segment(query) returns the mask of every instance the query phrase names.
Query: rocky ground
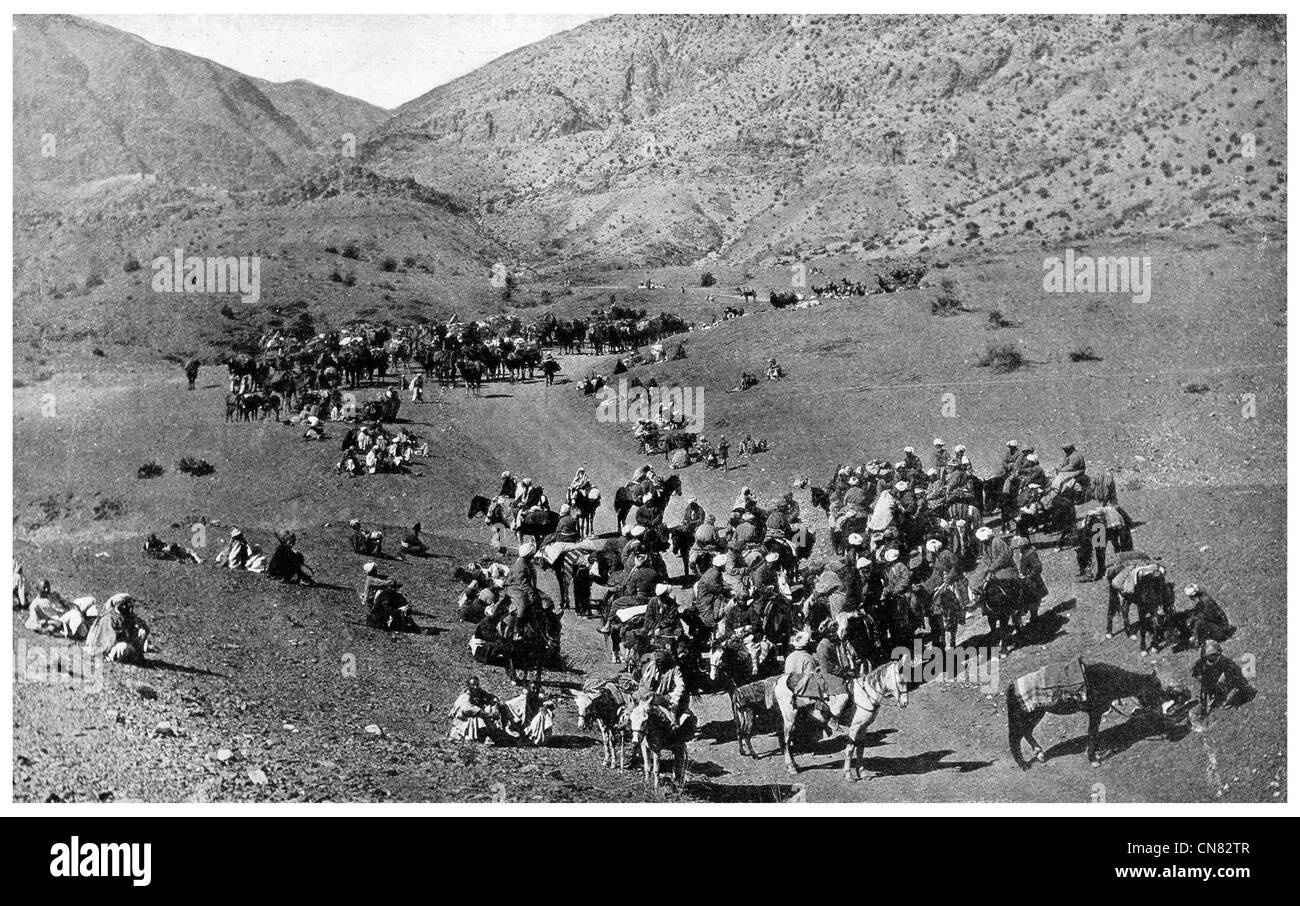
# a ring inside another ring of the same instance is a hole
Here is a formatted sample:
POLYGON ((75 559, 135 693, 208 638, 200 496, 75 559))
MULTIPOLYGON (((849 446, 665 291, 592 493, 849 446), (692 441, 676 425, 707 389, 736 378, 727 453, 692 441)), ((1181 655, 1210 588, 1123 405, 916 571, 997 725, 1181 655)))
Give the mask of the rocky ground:
MULTIPOLYGON (((222 414, 224 370, 207 368, 191 393, 178 372, 143 363, 90 360, 15 391, 15 555, 32 579, 47 577, 67 595, 133 593, 161 648, 149 668, 112 665, 82 682, 52 682, 32 670, 14 682, 14 795, 22 801, 400 800, 405 801, 788 801, 1279 801, 1286 791, 1285 406, 1284 343, 1277 327, 1284 248, 1261 256, 1248 246, 1170 254, 1163 307, 1002 299, 1023 291, 1027 260, 988 261, 956 272, 974 312, 936 320, 919 294, 830 304, 808 312, 763 312, 688 339, 689 359, 638 371, 707 390, 706 435, 765 436, 774 448, 723 475, 694 465, 682 472, 683 486, 711 512, 724 511, 743 484, 767 499, 802 475, 819 482, 838 461, 883 455, 939 434, 968 446, 980 474, 989 472, 1007 435, 1051 450, 1067 432, 1095 465, 1115 472, 1141 548, 1162 555, 1176 584, 1195 579, 1211 588, 1239 627, 1228 653, 1250 661, 1258 694, 1245 708, 1215 716, 1207 732, 1165 740, 1113 714, 1106 719, 1104 766, 1092 770, 1082 756, 1082 720, 1049 717, 1040 734, 1052 760, 1023 774, 1010 762, 1000 696, 973 684, 931 683, 914 690, 907 710, 888 705, 876 722, 864 765, 871 780, 850 787, 838 776, 839 743, 814 743, 797 778, 786 775, 770 734, 757 738, 758 760, 738 757, 724 698, 703 699, 686 790, 651 793, 635 774, 604 770, 597 738, 577 730, 566 688, 606 669, 601 637, 590 622, 565 614, 565 649, 574 671, 546 678, 558 702, 557 737, 544 751, 484 748, 445 742, 447 710, 465 676, 476 672, 498 694, 508 691, 502 672, 473 665, 465 645, 472 626, 455 620, 453 566, 486 551, 482 523, 463 519, 465 502, 508 468, 558 491, 581 463, 608 494, 640 463, 627 426, 601 423, 569 381, 591 368, 607 373, 610 360, 564 359, 564 383, 490 384, 478 398, 438 389, 400 413, 434 451, 408 475, 337 477, 338 427, 319 445, 276 423, 225 424, 222 414), (428 634, 392 637, 363 627, 356 591, 362 561, 345 544, 351 516, 395 532, 418 518, 432 538, 433 557, 384 565, 404 582, 428 634), (275 529, 293 527, 321 586, 283 587, 255 575, 140 559, 144 534, 191 544, 194 523, 205 525, 203 555, 211 561, 232 524, 266 545, 275 529), (1030 364, 1015 375, 993 376, 973 363, 992 335, 1024 346, 1030 364), (788 381, 729 395, 740 367, 758 368, 776 354, 791 373, 788 381), (980 308, 1003 303, 1016 328, 986 333, 980 308), (193 479, 174 468, 182 455, 210 460, 215 474, 193 479), (1077 342, 1095 345, 1103 361, 1075 364, 1066 354, 1077 342), (158 479, 137 480, 136 469, 151 458, 167 468, 158 479), (1206 392, 1187 392, 1195 368, 1213 370, 1206 392), (939 400, 956 392, 958 418, 944 418, 939 400), (1240 407, 1248 391, 1258 402, 1252 421, 1240 407)), ((1074 582, 1072 553, 1042 548, 1050 594, 1041 630, 1000 666, 1000 685, 1053 660, 1080 655, 1136 668, 1148 662, 1126 638, 1103 638, 1104 589, 1074 582)), ((14 614, 14 646, 26 662, 67 646, 26 631, 14 614)), ((1164 668, 1186 672, 1192 654, 1160 655, 1164 668)), ((983 622, 965 627, 965 639, 978 645, 983 622)), ((601 510, 598 531, 613 530, 612 513, 601 510)))

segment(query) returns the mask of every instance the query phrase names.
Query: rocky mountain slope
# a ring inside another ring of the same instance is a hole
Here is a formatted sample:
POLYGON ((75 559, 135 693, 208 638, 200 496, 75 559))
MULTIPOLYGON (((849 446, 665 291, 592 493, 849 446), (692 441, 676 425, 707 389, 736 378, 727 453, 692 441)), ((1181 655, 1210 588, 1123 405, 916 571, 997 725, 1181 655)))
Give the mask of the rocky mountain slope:
POLYGON ((1255 17, 969 17, 648 16, 605 18, 522 49, 404 105, 363 145, 362 160, 387 174, 409 176, 457 197, 483 217, 490 230, 540 259, 656 264, 688 262, 713 253, 732 261, 846 252, 862 256, 1022 242, 1051 243, 1080 236, 1175 229, 1188 224, 1283 219, 1285 206, 1285 34, 1279 20, 1255 17))
POLYGON ((153 174, 187 185, 211 184, 235 187, 256 185, 340 150, 343 134, 360 135, 388 115, 381 108, 302 81, 277 84, 255 79, 205 59, 154 44, 109 26, 70 16, 18 16, 14 28, 14 150, 16 187, 25 188, 47 184, 64 186, 129 174, 153 174))

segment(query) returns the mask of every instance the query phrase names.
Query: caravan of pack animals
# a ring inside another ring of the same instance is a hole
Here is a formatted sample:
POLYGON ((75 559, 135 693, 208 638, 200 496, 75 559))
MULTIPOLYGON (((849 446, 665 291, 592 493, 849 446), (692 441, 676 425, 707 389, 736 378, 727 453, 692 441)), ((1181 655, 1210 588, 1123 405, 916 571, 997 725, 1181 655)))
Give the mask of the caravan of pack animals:
MULTIPOLYGON (((494 553, 453 570, 463 588, 455 613, 474 626, 468 648, 475 663, 498 667, 521 694, 504 702, 472 676, 448 711, 450 738, 476 743, 545 746, 554 731, 555 701, 544 692, 547 671, 566 671, 564 629, 605 637, 611 674, 569 689, 580 728, 601 734, 607 767, 623 771, 638 756, 648 782, 659 785, 660 752, 671 755, 676 784, 686 784, 689 747, 698 726, 691 701, 721 695, 729 702, 739 754, 753 758, 756 717, 767 716, 789 774, 798 774, 796 729, 807 722, 826 738, 842 737, 844 779, 858 781, 867 730, 887 700, 901 708, 929 665, 951 680, 979 683, 1001 662, 1028 671, 1006 687, 1009 754, 1022 767, 1047 759, 1031 730, 1046 713, 1087 713, 1087 759, 1098 766, 1098 734, 1104 712, 1129 697, 1161 733, 1204 719, 1210 707, 1241 704, 1252 692, 1238 665, 1221 651, 1235 628, 1209 591, 1187 580, 1183 608, 1159 554, 1138 549, 1113 476, 1070 444, 1041 451, 1010 438, 998 470, 978 477, 963 445, 937 438, 870 461, 840 462, 818 485, 799 477, 782 497, 763 501, 743 486, 729 511, 708 513, 688 492, 691 463, 730 470, 726 436, 714 446, 668 405, 632 427, 639 452, 663 452, 663 463, 646 462, 607 496, 579 465, 569 485, 548 491, 525 475, 502 472, 499 486, 472 496, 465 518, 484 522, 494 553), (1079 582, 1105 581, 1106 638, 1122 632, 1146 655, 1195 646, 1201 655, 1189 677, 1176 677, 1075 660, 1038 667, 1013 655, 1036 631, 1048 595, 1038 548, 1075 553, 1079 582), (664 512, 678 496, 686 500, 680 522, 667 525, 664 512), (556 596, 539 589, 539 572, 552 575, 556 596), (986 633, 967 632, 982 620, 986 633)), ((338 472, 354 475, 407 471, 431 450, 401 422, 402 403, 424 404, 427 384, 479 395, 486 383, 555 382, 563 358, 617 355, 609 376, 590 369, 571 385, 588 396, 640 363, 684 359, 692 324, 612 305, 589 321, 508 317, 395 328, 359 323, 301 341, 279 331, 261 337, 258 354, 226 358, 225 420, 273 420, 322 443, 332 422, 344 426, 338 472)), ((30 590, 20 567, 14 596, 29 612, 28 629, 82 640, 107 660, 146 664, 150 633, 128 594, 66 599, 44 582, 30 590)), ((292 532, 277 533, 270 555, 234 527, 216 565, 311 586, 312 572, 292 532)), ((401 583, 368 560, 358 589, 366 625, 381 632, 422 633, 401 583)), ((385 535, 352 519, 348 526, 354 554, 386 558, 385 535)), ((197 551, 150 535, 142 547, 147 557, 203 564, 197 551)), ((402 560, 431 555, 415 521, 396 546, 402 560)), ((203 365, 191 359, 183 368, 191 391, 203 365)), ((739 455, 752 456, 766 447, 746 435, 739 455)), ((769 358, 765 377, 780 381, 785 371, 769 358)), ((758 383, 747 371, 737 390, 758 383)))
MULTIPOLYGON (((280 83, 236 71, 215 32, 199 28, 188 51, 169 46, 162 18, 15 16, 14 127, 14 797, 23 801, 870 802, 1272 802, 1286 797, 1287 51, 1283 16, 611 16, 594 18, 488 60, 489 41, 447 47, 441 19, 403 21, 428 53, 408 70, 394 60, 339 63, 385 44, 386 17, 357 17, 312 39, 340 44, 280 83), (470 72, 443 82, 443 57, 470 72)), ((256 16, 229 23, 241 58, 276 36, 256 16)))

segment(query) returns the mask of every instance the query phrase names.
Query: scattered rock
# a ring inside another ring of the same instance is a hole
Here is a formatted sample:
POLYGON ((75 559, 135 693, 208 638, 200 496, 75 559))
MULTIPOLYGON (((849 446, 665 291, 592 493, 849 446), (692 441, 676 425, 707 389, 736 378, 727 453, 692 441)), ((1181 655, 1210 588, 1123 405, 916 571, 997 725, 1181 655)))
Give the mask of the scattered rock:
POLYGON ((252 768, 247 771, 247 775, 250 781, 256 785, 266 785, 268 782, 267 774, 259 768, 252 768))
POLYGON ((168 721, 162 721, 157 724, 151 732, 151 738, 172 738, 178 736, 175 729, 168 721))
POLYGON ((219 761, 225 762, 231 759, 234 755, 233 751, 227 748, 223 748, 218 751, 216 756, 219 761))
POLYGON ((380 726, 376 724, 369 724, 364 729, 366 733, 382 737, 384 734, 380 726))

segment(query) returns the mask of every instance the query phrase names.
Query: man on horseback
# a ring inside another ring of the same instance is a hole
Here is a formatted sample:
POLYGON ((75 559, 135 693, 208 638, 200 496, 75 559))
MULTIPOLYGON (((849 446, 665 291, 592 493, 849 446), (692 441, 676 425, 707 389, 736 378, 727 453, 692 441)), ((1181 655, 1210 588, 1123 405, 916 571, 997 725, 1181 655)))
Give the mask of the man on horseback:
POLYGON ((510 600, 510 607, 503 626, 504 634, 507 639, 512 638, 518 630, 530 620, 540 603, 540 596, 538 591, 536 570, 533 560, 537 550, 536 545, 531 539, 520 544, 517 559, 511 567, 506 579, 506 591, 510 600))
POLYGON ((814 655, 816 670, 824 684, 825 700, 823 706, 828 730, 832 736, 840 731, 839 719, 849 702, 848 683, 852 681, 854 674, 843 651, 836 619, 828 618, 818 629, 819 640, 814 655))
POLYGON ((681 728, 694 724, 695 718, 689 707, 688 689, 684 674, 670 650, 658 650, 643 668, 638 686, 639 698, 647 698, 669 718, 674 727, 681 728))
POLYGON ((1063 457, 1051 482, 1051 489, 1058 492, 1065 490, 1069 487, 1076 486, 1082 479, 1085 473, 1086 465, 1084 458, 1075 448, 1074 444, 1067 442, 1062 447, 1063 457))

